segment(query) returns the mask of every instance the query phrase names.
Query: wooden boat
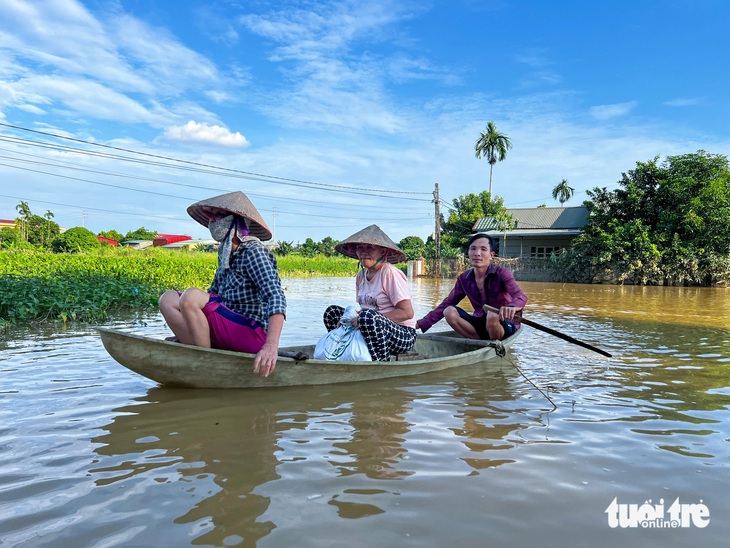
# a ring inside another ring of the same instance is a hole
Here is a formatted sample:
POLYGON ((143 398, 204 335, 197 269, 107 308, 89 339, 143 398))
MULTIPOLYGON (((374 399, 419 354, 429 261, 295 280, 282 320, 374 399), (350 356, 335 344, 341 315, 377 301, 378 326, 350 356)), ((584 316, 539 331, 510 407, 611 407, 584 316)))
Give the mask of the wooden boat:
POLYGON ((328 384, 371 380, 416 375, 485 362, 504 354, 521 330, 504 341, 484 341, 465 339, 452 332, 418 335, 413 355, 400 355, 397 362, 350 362, 309 359, 313 354, 314 345, 280 349, 275 372, 265 379, 253 371, 254 354, 198 347, 106 328, 98 328, 104 347, 115 361, 141 375, 168 387, 205 388, 253 388, 328 384))

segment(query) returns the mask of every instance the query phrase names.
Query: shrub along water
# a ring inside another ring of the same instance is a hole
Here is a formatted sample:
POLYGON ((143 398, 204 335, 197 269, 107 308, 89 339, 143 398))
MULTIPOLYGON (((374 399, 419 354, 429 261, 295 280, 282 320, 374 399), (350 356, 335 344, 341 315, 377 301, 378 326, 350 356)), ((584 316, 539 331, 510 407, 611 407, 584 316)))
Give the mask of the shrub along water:
MULTIPOLYGON (((155 309, 160 294, 167 289, 183 290, 188 287, 208 288, 217 267, 217 253, 157 249, 149 250, 109 249, 92 252, 67 254, 38 251, 0 251, 0 326, 24 321, 97 321, 106 319, 112 311, 124 309, 155 309)), ((281 277, 342 276, 354 275, 357 270, 357 261, 343 257, 287 255, 276 259, 281 277)))

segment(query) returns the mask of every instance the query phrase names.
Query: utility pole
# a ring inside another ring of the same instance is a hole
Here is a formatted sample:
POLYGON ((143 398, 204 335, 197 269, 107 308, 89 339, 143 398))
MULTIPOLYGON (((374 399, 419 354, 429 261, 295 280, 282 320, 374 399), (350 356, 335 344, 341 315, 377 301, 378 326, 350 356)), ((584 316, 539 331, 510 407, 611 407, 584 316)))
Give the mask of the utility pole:
POLYGON ((438 277, 441 277, 442 270, 441 257, 441 238, 440 215, 440 206, 439 187, 438 183, 435 183, 435 189, 433 193, 434 198, 433 202, 435 205, 435 232, 434 236, 435 246, 435 262, 436 270, 438 273, 438 277))
POLYGON ((273 214, 273 242, 276 243, 276 208, 274 207, 272 208, 273 214))

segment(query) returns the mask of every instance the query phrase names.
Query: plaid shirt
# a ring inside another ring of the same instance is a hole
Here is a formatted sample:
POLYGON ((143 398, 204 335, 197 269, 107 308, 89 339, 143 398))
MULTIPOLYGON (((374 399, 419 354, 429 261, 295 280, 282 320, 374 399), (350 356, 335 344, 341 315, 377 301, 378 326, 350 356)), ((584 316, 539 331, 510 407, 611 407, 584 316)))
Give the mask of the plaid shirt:
POLYGON ((223 268, 220 261, 227 260, 219 255, 219 267, 216 272, 211 286, 207 292, 220 295, 223 304, 235 312, 257 321, 264 329, 268 331, 268 318, 275 313, 286 314, 286 300, 278 273, 276 259, 269 249, 261 243, 259 239, 247 236, 231 256, 230 268, 223 268))

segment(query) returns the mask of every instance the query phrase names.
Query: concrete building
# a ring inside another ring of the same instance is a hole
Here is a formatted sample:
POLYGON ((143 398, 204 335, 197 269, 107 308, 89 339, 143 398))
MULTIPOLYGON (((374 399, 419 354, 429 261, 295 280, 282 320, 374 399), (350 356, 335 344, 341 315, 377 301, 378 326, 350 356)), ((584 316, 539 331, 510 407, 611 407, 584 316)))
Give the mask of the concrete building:
POLYGON ((556 207, 507 209, 507 214, 512 215, 517 222, 517 227, 506 232, 496 230, 498 223, 494 217, 483 217, 476 222, 472 229, 473 233, 486 233, 498 241, 499 251, 498 255, 503 258, 545 258, 564 249, 569 247, 573 239, 580 235, 588 220, 588 209, 582 205, 575 207, 556 207))

